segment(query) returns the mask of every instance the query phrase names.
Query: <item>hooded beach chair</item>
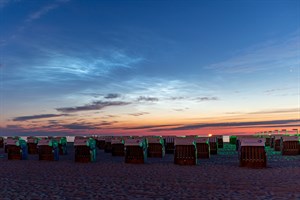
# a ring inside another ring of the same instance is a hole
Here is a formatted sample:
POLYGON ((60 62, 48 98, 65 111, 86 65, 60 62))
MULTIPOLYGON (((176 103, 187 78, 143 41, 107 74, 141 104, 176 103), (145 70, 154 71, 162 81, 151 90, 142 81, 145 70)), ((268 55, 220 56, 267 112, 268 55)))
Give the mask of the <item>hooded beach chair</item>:
POLYGON ((197 150, 195 140, 195 138, 176 137, 174 140, 175 151, 174 152, 174 162, 175 164, 184 165, 197 165, 197 150))
POLYGON ((134 137, 136 138, 127 138, 124 140, 125 152, 125 163, 133 163, 142 164, 146 162, 147 158, 147 143, 145 138, 140 138, 134 137))
POLYGON ((221 135, 216 135, 217 139, 218 148, 223 148, 224 144, 223 140, 223 136, 221 135))
POLYGON ((218 151, 218 140, 216 136, 213 136, 209 137, 210 154, 212 155, 216 155, 218 151))
POLYGON ((0 137, 0 148, 3 148, 4 146, 4 138, 2 137, 0 137))
POLYGON ((74 141, 75 155, 75 162, 79 162, 83 163, 94 162, 96 161, 96 142, 93 138, 81 137, 75 137, 74 141))
POLYGON ((196 145, 197 149, 197 158, 202 159, 209 158, 210 156, 210 145, 209 138, 207 137, 196 137, 195 140, 196 145))
POLYGON ((237 136, 233 136, 233 135, 229 137, 229 143, 232 144, 236 145, 237 136))
POLYGON ((167 154, 174 154, 174 142, 175 136, 163 136, 165 146, 165 150, 167 154))
POLYGON ((29 136, 31 137, 27 137, 28 155, 29 154, 38 154, 38 145, 37 147, 38 142, 38 138, 37 137, 29 136))
POLYGON ((111 136, 105 136, 105 140, 104 151, 106 153, 111 153, 112 150, 111 141, 113 137, 111 136))
POLYGON ((105 137, 103 136, 98 136, 96 139, 96 143, 98 148, 102 150, 106 149, 105 148, 105 137))
POLYGON ((155 137, 147 137, 148 149, 148 157, 154 157, 163 158, 165 154, 165 147, 163 138, 158 136, 157 137, 153 136, 155 137))
POLYGON ((299 153, 299 143, 300 141, 299 136, 282 136, 281 139, 281 151, 282 155, 298 155, 299 153))
POLYGON ((267 165, 267 158, 265 148, 265 139, 263 138, 241 138, 240 140, 240 144, 238 153, 239 159, 239 166, 242 167, 261 168, 265 168, 267 165))
POLYGON ((121 137, 115 137, 111 139, 111 148, 112 156, 124 156, 125 154, 124 139, 121 137))
POLYGON ((274 151, 281 151, 281 139, 282 135, 275 135, 274 138, 273 143, 274 151))
POLYGON ((55 161, 59 160, 59 154, 58 143, 56 140, 49 138, 40 138, 40 140, 38 142, 38 146, 39 160, 55 161))
POLYGON ((9 160, 26 160, 28 156, 28 151, 27 144, 25 140, 20 138, 8 138, 6 142, 7 147, 8 159, 9 160))

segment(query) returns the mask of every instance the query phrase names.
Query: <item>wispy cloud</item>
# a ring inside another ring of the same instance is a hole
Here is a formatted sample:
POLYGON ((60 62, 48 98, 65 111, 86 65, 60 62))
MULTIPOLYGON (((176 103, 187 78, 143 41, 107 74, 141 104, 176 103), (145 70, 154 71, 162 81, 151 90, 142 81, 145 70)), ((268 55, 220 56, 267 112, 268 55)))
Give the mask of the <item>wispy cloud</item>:
POLYGON ((215 101, 220 99, 217 97, 199 97, 194 100, 201 101, 215 101))
POLYGON ((100 110, 107 107, 118 106, 122 106, 131 104, 129 103, 131 102, 115 101, 96 101, 89 104, 82 106, 72 107, 68 107, 58 108, 56 110, 60 112, 68 113, 73 112, 87 111, 94 110, 100 110))
POLYGON ((20 2, 22 0, 0 0, 0 9, 1 9, 7 6, 12 3, 20 2))
POLYGON ((51 118, 56 117, 67 116, 67 114, 43 114, 41 115, 22 116, 13 118, 13 121, 24 121, 38 119, 51 118))
POLYGON ((137 113, 132 113, 128 115, 135 116, 140 116, 148 114, 151 114, 148 112, 141 112, 137 113))
POLYGON ((138 97, 137 101, 141 101, 154 102, 160 100, 158 98, 154 97, 153 97, 142 96, 138 97))
MULTIPOLYGON (((300 120, 298 119, 293 119, 291 120, 279 120, 265 121, 261 121, 243 122, 231 122, 225 123, 227 122, 221 123, 216 123, 206 124, 208 123, 202 124, 194 124, 179 126, 174 128, 160 129, 155 129, 152 131, 174 130, 172 131, 183 130, 191 130, 210 127, 212 128, 221 127, 251 127, 261 125, 259 126, 266 125, 277 125, 281 124, 283 126, 287 125, 291 123, 300 123, 300 120)), ((298 124, 299 125, 300 127, 300 124, 298 124)))
POLYGON ((107 94, 104 98, 109 99, 113 99, 118 98, 122 95, 115 93, 109 93, 111 94, 107 94))
POLYGON ((210 65, 204 68, 208 69, 215 70, 222 73, 248 73, 265 70, 270 70, 276 68, 286 68, 291 66, 295 66, 299 65, 299 58, 298 60, 299 52, 299 36, 292 35, 280 40, 263 43, 252 47, 247 49, 240 52, 235 56, 227 60, 210 65))
POLYGON ((45 15, 52 10, 53 10, 59 7, 61 3, 66 3, 70 1, 68 0, 56 0, 54 3, 50 4, 47 5, 42 7, 38 10, 30 14, 25 21, 28 23, 38 19, 42 17, 44 15, 45 15))
POLYGON ((271 114, 286 113, 297 113, 299 112, 299 108, 290 108, 286 109, 281 109, 265 110, 253 112, 249 112, 248 114, 271 114))

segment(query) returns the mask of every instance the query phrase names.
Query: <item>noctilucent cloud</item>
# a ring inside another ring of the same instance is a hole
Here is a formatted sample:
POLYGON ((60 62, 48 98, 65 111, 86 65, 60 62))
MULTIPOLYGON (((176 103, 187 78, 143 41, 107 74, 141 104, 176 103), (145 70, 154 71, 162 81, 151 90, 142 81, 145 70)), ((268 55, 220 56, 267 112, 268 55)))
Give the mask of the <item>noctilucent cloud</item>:
POLYGON ((270 131, 283 128, 292 129, 300 127, 299 85, 300 67, 300 1, 295 0, 223 1, 197 1, 111 0, 88 1, 72 0, 31 1, 19 0, 0 0, 0 84, 1 116, 0 121, 1 135, 120 134, 144 135, 227 134, 250 134, 259 131, 270 131))

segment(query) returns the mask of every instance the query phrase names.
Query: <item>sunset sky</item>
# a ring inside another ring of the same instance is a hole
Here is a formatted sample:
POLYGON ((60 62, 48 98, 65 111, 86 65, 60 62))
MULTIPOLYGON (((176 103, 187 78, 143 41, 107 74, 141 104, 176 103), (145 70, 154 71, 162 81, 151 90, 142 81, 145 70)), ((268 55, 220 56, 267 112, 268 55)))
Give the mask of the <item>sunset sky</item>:
POLYGON ((101 134, 148 135, 223 134, 246 134, 285 128, 291 129, 300 127, 300 108, 299 104, 300 72, 300 1, 296 0, 195 1, 117 0, 90 1, 74 0, 0 0, 0 135, 45 135, 101 134))

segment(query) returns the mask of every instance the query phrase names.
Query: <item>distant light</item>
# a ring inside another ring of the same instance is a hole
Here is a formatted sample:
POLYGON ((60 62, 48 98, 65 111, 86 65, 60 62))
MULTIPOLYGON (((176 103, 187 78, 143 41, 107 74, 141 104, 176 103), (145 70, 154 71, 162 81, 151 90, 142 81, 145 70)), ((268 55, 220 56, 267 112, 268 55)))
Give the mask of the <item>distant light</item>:
POLYGON ((213 136, 211 135, 213 134, 208 134, 209 137, 213 136))

